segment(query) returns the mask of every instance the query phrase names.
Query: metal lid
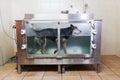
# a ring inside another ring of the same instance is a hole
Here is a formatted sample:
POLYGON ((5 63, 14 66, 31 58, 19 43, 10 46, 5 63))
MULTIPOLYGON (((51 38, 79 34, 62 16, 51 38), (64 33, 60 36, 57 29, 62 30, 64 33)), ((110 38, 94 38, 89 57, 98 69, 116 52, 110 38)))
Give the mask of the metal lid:
POLYGON ((68 19, 71 20, 89 20, 94 19, 94 17, 93 13, 78 13, 74 14, 68 14, 68 19))

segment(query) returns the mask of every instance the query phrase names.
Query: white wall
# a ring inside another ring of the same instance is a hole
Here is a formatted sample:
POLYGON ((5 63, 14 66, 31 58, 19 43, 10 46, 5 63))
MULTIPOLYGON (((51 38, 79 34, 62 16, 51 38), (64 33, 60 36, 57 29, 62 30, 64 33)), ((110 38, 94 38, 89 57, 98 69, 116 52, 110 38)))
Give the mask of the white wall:
MULTIPOLYGON (((62 10, 70 10, 70 5, 73 5, 73 11, 76 11, 83 12, 83 0, 0 0, 0 6, 2 14, 3 22, 5 29, 10 36, 13 36, 12 25, 13 25, 12 22, 17 19, 23 19, 25 13, 32 13, 49 14, 54 14, 58 15, 62 10)), ((102 42, 101 53, 104 54, 108 54, 110 55, 115 54, 120 56, 120 21, 120 9, 119 0, 85 0, 88 1, 89 6, 88 8, 88 12, 92 12, 95 14, 95 18, 99 18, 103 19, 102 34, 102 42)), ((1 22, 0 25, 0 66, 3 62, 7 61, 10 57, 14 55, 13 46, 13 40, 12 40, 6 36, 1 27, 2 27, 1 22), (2 59, 3 56, 3 61, 2 59), (2 57, 1 55, 2 53, 2 57)))
POLYGON ((101 41, 102 46, 101 48, 102 54, 110 54, 108 55, 112 54, 111 55, 116 53, 116 32, 117 18, 116 2, 115 0, 95 0, 93 1, 89 0, 90 6, 92 6, 90 10, 91 12, 92 10, 95 14, 96 19, 97 18, 101 18, 103 19, 102 34, 102 43, 101 41))
MULTIPOLYGON (((0 22, 0 65, 1 65, 7 61, 11 56, 13 56, 14 53, 13 40, 12 40, 6 36, 4 32, 3 31, 1 21, 0 22)), ((0 7, 1 11, 0 18, 2 14, 2 20, 4 27, 4 28, 9 35, 12 36, 13 36, 12 29, 12 22, 11 9, 12 9, 11 5, 11 1, 9 0, 0 0, 0 7)))
MULTIPOLYGON (((117 33, 117 37, 116 46, 116 55, 120 57, 120 22, 119 24, 116 29, 117 33)), ((120 21, 120 19, 118 20, 120 21)))
MULTIPOLYGON (((116 46, 117 52, 117 54, 120 58, 120 22, 119 24, 119 25, 117 29, 117 33, 118 31, 117 36, 118 36, 117 39, 117 48, 116 46)), ((118 20, 120 21, 120 19, 118 20)), ((120 9, 120 8, 119 7, 119 9, 120 9)))
POLYGON ((120 56, 120 7, 119 2, 118 0, 116 5, 117 5, 116 11, 117 10, 118 11, 117 14, 117 20, 116 33, 117 38, 115 39, 117 39, 116 44, 116 55, 120 56))
POLYGON ((13 17, 14 21, 16 19, 23 19, 25 13, 35 13, 50 14, 57 14, 61 12, 63 10, 70 9, 70 5, 73 5, 73 8, 76 9, 80 10, 80 12, 83 5, 82 2, 83 4, 82 0, 13 0, 13 17))
MULTIPOLYGON (((88 12, 93 12, 95 14, 95 18, 99 18, 103 19, 102 34, 102 40, 101 44, 102 42, 101 53, 103 54, 107 54, 111 55, 116 53, 116 40, 117 42, 116 37, 117 37, 116 33, 116 29, 115 26, 117 26, 117 12, 116 8, 117 8, 116 4, 118 0, 85 0, 87 1, 89 6, 88 8, 88 12)), ((70 5, 73 5, 73 8, 79 11, 79 12, 83 12, 83 0, 13 0, 12 7, 13 7, 13 11, 12 11, 13 13, 12 18, 13 16, 13 20, 19 19, 23 19, 24 14, 27 13, 35 13, 56 14, 61 12, 61 10, 70 10, 70 5)))

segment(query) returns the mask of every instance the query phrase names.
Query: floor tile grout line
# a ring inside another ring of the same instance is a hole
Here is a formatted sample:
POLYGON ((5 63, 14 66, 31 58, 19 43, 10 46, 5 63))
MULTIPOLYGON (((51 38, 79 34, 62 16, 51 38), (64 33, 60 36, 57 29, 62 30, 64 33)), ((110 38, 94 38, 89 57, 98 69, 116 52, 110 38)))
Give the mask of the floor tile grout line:
POLYGON ((104 80, 102 78, 98 73, 97 76, 102 80, 104 80))
MULTIPOLYGON (((115 73, 110 67, 106 65, 107 67, 108 68, 117 76, 120 78, 120 76, 115 73)), ((104 62, 103 64, 105 65, 104 62)))
POLYGON ((79 71, 79 74, 80 80, 83 80, 81 75, 79 71))
MULTIPOLYGON (((23 77, 22 80, 24 80, 25 76, 29 73, 27 71, 26 73, 23 77)), ((18 72, 18 74, 19 74, 19 73, 18 72)), ((21 74, 21 73, 20 72, 20 74, 21 74)))
MULTIPOLYGON (((95 70, 97 74, 97 76, 101 79, 99 80, 103 80, 99 74, 99 72, 98 74, 96 70, 95 70)), ((91 69, 93 68, 95 67, 91 67, 91 69)), ((101 61, 101 63, 102 63, 102 62, 101 61)), ((100 65, 101 65, 101 64, 100 63, 100 65)))
MULTIPOLYGON (((105 68, 107 68, 108 70, 112 71, 113 74, 111 74, 116 76, 120 78, 119 74, 115 72, 114 72, 114 70, 112 70, 112 67, 109 66, 107 64, 106 65, 104 61, 100 63, 103 63, 101 65, 103 64, 103 68, 105 66, 105 68)), ((9 77, 9 74, 14 71, 15 69, 11 69, 11 70, 7 71, 7 73, 5 74, 5 76, 1 79, 4 80, 6 78, 9 77)), ((45 71, 44 70, 41 77, 42 77, 41 80, 43 80, 45 75, 45 71)), ((105 80, 102 78, 102 75, 101 75, 99 73, 96 76, 98 76, 100 78, 100 80, 105 80)), ((28 73, 28 72, 25 73, 25 75, 22 76, 21 80, 23 80, 28 73)), ((82 79, 82 75, 80 74, 80 72, 78 74, 79 74, 80 80, 84 80, 82 79)), ((60 80, 64 80, 64 78, 63 78, 63 74, 61 74, 61 79, 60 80)), ((89 68, 95 68, 91 66, 89 68)), ((86 75, 89 76, 89 74, 86 75)), ((115 68, 116 69, 116 68, 115 68)), ((104 76, 104 75, 103 76, 104 76)))
MULTIPOLYGON (((64 76, 62 72, 61 74, 61 80, 63 80, 63 76, 64 76)), ((82 80, 82 79, 80 75, 79 70, 78 72, 80 79, 81 80, 82 80)), ((70 75, 65 75, 68 76, 70 75)))
POLYGON ((9 71, 6 75, 7 76, 4 76, 2 80, 4 80, 6 77, 7 79, 7 77, 10 73, 14 71, 15 70, 13 70, 9 71))
POLYGON ((80 72, 78 68, 78 72, 79 74, 80 80, 82 80, 82 77, 80 72))
POLYGON ((81 80, 82 80, 82 76, 79 70, 79 75, 81 80))
MULTIPOLYGON (((98 72, 97 75, 101 80, 103 80, 101 76, 100 76, 98 72)), ((102 61, 101 63, 103 64, 102 61)), ((100 65, 101 65, 101 64, 100 63, 100 65)), ((106 65, 105 64, 105 66, 106 66, 106 65)), ((101 71, 100 70, 100 72, 101 72, 101 71)))
POLYGON ((63 80, 63 73, 61 73, 61 80, 63 80))
POLYGON ((82 78, 79 74, 80 80, 82 80, 82 78))
POLYGON ((45 71, 43 71, 43 74, 41 80, 43 80, 45 75, 45 71))
MULTIPOLYGON (((24 79, 29 72, 25 72, 27 73, 23 76, 22 80, 24 80, 24 79)), ((43 72, 42 79, 40 80, 43 80, 44 74, 46 72, 43 72)))

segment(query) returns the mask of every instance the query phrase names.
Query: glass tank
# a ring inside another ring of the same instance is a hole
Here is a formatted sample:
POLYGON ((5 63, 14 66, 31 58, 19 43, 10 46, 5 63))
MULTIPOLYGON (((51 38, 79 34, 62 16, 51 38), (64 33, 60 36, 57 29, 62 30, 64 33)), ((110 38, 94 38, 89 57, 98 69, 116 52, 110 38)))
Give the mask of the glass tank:
POLYGON ((27 55, 32 56, 48 56, 61 55, 78 55, 91 54, 91 25, 86 21, 71 21, 73 22, 67 21, 38 21, 31 20, 29 21, 25 21, 26 38, 27 48, 27 55))

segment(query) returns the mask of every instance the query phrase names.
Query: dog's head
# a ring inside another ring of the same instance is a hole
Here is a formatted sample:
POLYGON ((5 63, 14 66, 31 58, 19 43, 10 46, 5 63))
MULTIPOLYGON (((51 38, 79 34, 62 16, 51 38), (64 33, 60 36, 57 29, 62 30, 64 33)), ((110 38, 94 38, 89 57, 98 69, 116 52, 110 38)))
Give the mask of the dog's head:
POLYGON ((73 32, 73 34, 78 34, 82 32, 78 27, 73 25, 74 24, 70 24, 70 27, 73 32))

